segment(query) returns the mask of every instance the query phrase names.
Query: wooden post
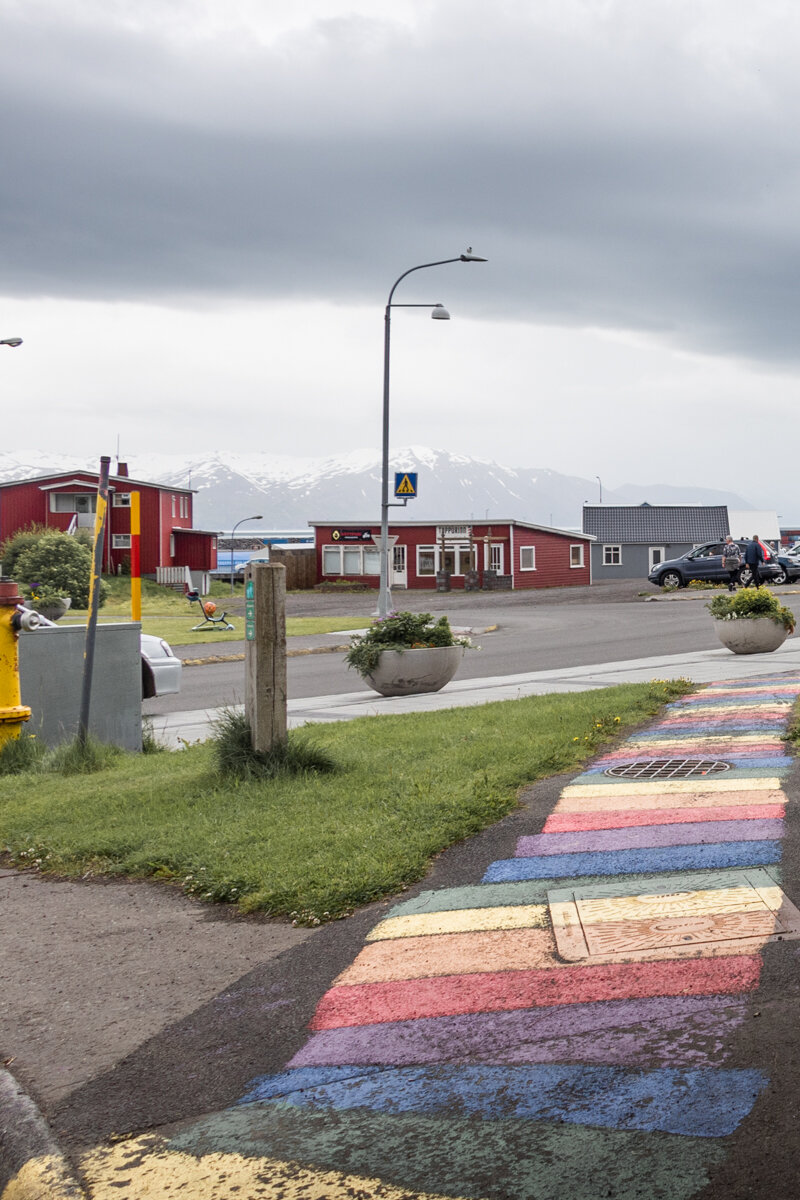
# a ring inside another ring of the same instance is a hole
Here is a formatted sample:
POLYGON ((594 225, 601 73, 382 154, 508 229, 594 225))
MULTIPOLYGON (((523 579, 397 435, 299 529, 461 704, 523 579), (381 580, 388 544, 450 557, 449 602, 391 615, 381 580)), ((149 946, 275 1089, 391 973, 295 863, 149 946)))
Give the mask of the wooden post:
POLYGON ((245 575, 245 709, 251 732, 253 748, 258 752, 266 752, 287 741, 286 625, 285 620, 286 568, 281 564, 259 564, 248 565, 245 575))

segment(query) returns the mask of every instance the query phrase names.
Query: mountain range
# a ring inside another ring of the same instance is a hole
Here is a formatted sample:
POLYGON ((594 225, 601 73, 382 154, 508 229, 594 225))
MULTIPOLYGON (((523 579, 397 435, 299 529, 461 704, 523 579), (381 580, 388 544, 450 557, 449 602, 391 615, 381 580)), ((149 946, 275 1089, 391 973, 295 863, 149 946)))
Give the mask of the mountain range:
MULTIPOLYGON (((376 522, 380 519, 381 463, 378 451, 361 450, 330 458, 309 458, 219 451, 205 455, 145 454, 128 460, 129 475, 134 479, 195 490, 194 525, 198 528, 223 531, 249 516, 259 514, 260 528, 304 529, 310 520, 340 522, 376 522)), ((598 481, 565 475, 546 468, 509 468, 490 461, 448 453, 444 450, 415 446, 393 452, 390 470, 418 473, 418 497, 390 514, 391 521, 432 520, 455 523, 510 518, 548 526, 580 528, 583 503, 599 502, 598 481)), ((711 489, 654 484, 632 485, 602 492, 603 504, 726 504, 737 510, 754 506, 737 494, 711 489)), ((84 469, 99 470, 99 460, 43 453, 0 451, 0 482, 84 469)))

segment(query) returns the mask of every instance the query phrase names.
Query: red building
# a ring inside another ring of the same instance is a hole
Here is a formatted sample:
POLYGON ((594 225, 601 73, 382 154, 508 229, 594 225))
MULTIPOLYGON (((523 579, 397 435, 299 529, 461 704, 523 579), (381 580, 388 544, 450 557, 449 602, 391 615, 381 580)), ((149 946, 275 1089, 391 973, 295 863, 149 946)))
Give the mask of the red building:
MULTIPOLYGON (((117 474, 110 477, 104 549, 104 572, 115 573, 130 556, 131 539, 130 516, 130 493, 138 491, 140 498, 140 562, 142 575, 163 578, 169 570, 187 567, 193 571, 206 572, 217 566, 216 533, 192 529, 193 490, 129 479, 126 464, 119 463, 117 474)), ((91 530, 94 526, 99 475, 83 470, 0 484, 0 542, 33 523, 64 532, 84 527, 91 530)))
MULTIPOLYGON (((590 585, 591 577, 589 548, 593 538, 579 533, 512 520, 441 525, 429 522, 406 522, 389 526, 390 539, 397 538, 390 552, 390 587, 435 588, 437 571, 450 571, 452 589, 464 588, 471 565, 477 572, 477 585, 511 589, 590 585)), ((339 579, 379 586, 379 524, 311 522, 315 535, 317 578, 320 583, 339 579)))

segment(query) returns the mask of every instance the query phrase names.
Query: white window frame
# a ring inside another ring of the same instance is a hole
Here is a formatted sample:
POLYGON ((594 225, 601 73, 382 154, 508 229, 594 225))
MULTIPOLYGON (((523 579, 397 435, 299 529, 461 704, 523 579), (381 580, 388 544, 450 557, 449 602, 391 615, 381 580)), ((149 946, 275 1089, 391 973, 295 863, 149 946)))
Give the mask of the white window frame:
POLYGON ((504 575, 504 547, 503 543, 490 543, 488 549, 489 569, 495 571, 498 576, 504 575))
POLYGON ((419 578, 434 578, 439 568, 439 551, 438 546, 431 544, 416 546, 416 573, 419 578), (434 567, 433 571, 422 571, 420 565, 420 557, 423 553, 427 555, 432 553, 433 557, 434 567))
POLYGON ((622 566, 622 544, 603 544, 603 566, 607 567, 622 566), (616 560, 613 558, 616 552, 616 560))
POLYGON ((536 547, 532 545, 519 546, 519 551, 520 571, 536 571, 536 547), (525 558, 526 554, 530 556, 530 561, 526 565, 525 558))
POLYGON ((131 535, 128 533, 121 533, 119 534, 112 534, 112 550, 131 549, 131 535))
POLYGON ((118 492, 113 493, 112 507, 130 508, 131 504, 131 494, 118 492))
POLYGON ((323 544, 321 563, 323 576, 331 578, 345 576, 379 576, 380 570, 379 554, 376 559, 377 546, 364 546, 357 543, 339 543, 323 544), (346 551, 349 555, 358 554, 359 570, 344 570, 344 555, 346 551), (365 553, 370 560, 374 560, 377 569, 373 571, 365 571, 364 567, 365 553), (332 571, 327 569, 326 562, 334 556, 338 559, 338 570, 332 571))
POLYGON ((585 562, 584 558, 585 552, 585 548, 583 543, 570 544, 570 569, 579 569, 585 567, 585 562), (577 557, 579 561, 574 561, 575 556, 574 551, 578 552, 577 557))

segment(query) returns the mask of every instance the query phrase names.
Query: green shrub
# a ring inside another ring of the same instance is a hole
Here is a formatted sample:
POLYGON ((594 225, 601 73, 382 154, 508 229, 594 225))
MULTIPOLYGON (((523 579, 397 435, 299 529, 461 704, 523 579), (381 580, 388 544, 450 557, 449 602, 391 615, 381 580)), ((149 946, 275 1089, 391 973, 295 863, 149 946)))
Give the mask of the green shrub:
MULTIPOLYGON (((26 586, 31 596, 35 594, 42 600, 52 599, 56 596, 71 598, 73 608, 84 609, 88 607, 92 567, 92 552, 89 547, 71 536, 59 531, 49 531, 37 537, 15 560, 16 581, 26 586)), ((99 579, 99 604, 103 605, 107 592, 107 585, 99 579)))
POLYGON ((755 619, 766 617, 779 621, 790 634, 795 630, 795 616, 790 609, 780 604, 777 598, 764 586, 755 589, 745 588, 733 594, 717 596, 706 605, 714 618, 720 620, 755 619))
POLYGON ((34 523, 24 528, 19 530, 0 545, 0 561, 3 567, 3 573, 7 578, 17 580, 17 563, 21 555, 37 543, 44 534, 48 532, 45 526, 34 523))

